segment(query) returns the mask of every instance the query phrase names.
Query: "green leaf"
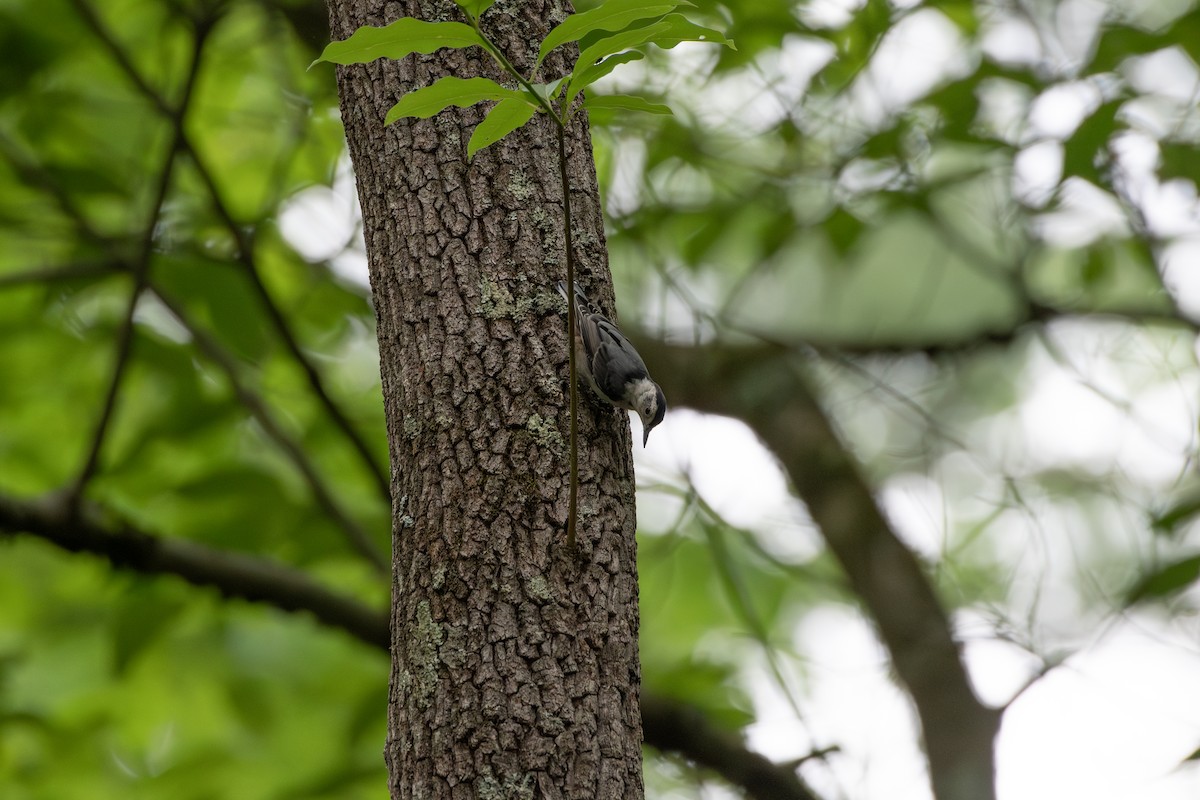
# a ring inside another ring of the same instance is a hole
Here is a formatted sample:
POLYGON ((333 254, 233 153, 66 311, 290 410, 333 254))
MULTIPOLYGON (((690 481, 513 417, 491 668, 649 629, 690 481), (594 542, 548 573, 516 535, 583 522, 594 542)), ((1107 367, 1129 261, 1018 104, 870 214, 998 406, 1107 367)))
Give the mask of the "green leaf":
POLYGON ((1164 181, 1179 178, 1187 178, 1200 186, 1200 149, 1195 144, 1172 141, 1159 141, 1160 156, 1158 174, 1164 181))
POLYGON ((646 682, 655 697, 668 697, 688 705, 707 722, 729 731, 737 731, 753 721, 753 715, 748 712, 749 704, 736 679, 737 671, 732 665, 716 663, 696 657, 689 657, 681 661, 660 665, 646 671, 646 682))
POLYGON ((822 225, 828 237, 830 242, 842 257, 846 257, 857 243, 862 235, 864 226, 861 220, 848 212, 843 207, 838 207, 822 225))
POLYGON ((655 38, 652 43, 663 49, 670 49, 679 44, 686 41, 693 41, 720 44, 734 50, 738 49, 732 39, 726 38, 723 33, 717 30, 698 25, 677 13, 663 18, 662 22, 668 26, 666 34, 655 38))
POLYGON ((601 59, 626 50, 651 44, 656 45, 664 49, 670 49, 685 41, 700 41, 717 43, 736 49, 733 42, 725 38, 721 32, 695 24, 680 15, 672 14, 652 24, 624 31, 597 41, 582 52, 573 72, 566 96, 568 105, 588 85, 609 72, 596 73, 593 69, 601 59))
POLYGON ((584 50, 577 65, 590 65, 610 55, 629 49, 652 44, 668 49, 684 41, 707 41, 734 47, 733 43, 716 30, 697 25, 680 15, 674 14, 646 26, 623 31, 612 36, 600 39, 584 50))
POLYGON ((474 45, 485 46, 482 37, 470 26, 457 22, 431 22, 405 17, 383 27, 365 26, 358 29, 347 39, 329 44, 311 66, 324 61, 343 65, 370 62, 380 58, 400 59, 412 53, 428 54, 444 47, 460 48, 474 45))
POLYGON ((625 95, 598 95, 586 100, 584 104, 590 109, 601 110, 608 109, 637 111, 660 115, 673 116, 673 110, 666 104, 652 102, 642 97, 625 95))
POLYGON ((1147 53, 1163 47, 1165 43, 1162 35, 1134 27, 1115 25, 1102 28, 1095 45, 1095 51, 1091 61, 1087 67, 1087 72, 1091 74, 1112 71, 1118 68, 1126 59, 1147 53))
MULTIPOLYGON (((962 80, 951 81, 944 86, 931 93, 921 103, 938 109, 941 120, 941 131, 948 138, 968 141, 972 138, 979 107, 978 91, 979 83, 976 76, 969 76, 962 80)), ((898 125, 892 129, 896 132, 893 148, 885 155, 896 155, 900 153, 903 130, 898 125)), ((876 152, 874 157, 882 157, 886 153, 876 152)))
POLYGON ((664 104, 654 103, 637 96, 617 95, 594 96, 585 100, 583 105, 591 111, 612 111, 623 110, 636 111, 662 115, 672 115, 672 110, 664 104))
POLYGON ((573 77, 565 98, 565 108, 569 108, 574 99, 583 88, 597 81, 611 73, 618 66, 645 58, 644 54, 637 51, 630 51, 611 56, 603 61, 580 70, 580 65, 576 64, 577 75, 573 77))
POLYGON ((1177 41, 1194 61, 1200 62, 1200 9, 1194 9, 1176 20, 1169 28, 1165 37, 1164 46, 1177 41))
POLYGON ((475 153, 498 141, 513 131, 519 129, 536 113, 537 109, 524 98, 508 98, 498 103, 490 110, 485 118, 475 129, 468 143, 467 155, 470 160, 475 153))
POLYGON ((1151 527, 1156 533, 1167 534, 1175 532, 1177 528, 1193 519, 1200 511, 1200 496, 1191 496, 1173 505, 1166 510, 1154 516, 1151 520, 1151 527))
POLYGON ((665 35, 669 27, 666 18, 645 26, 623 31, 612 36, 602 38, 594 43, 582 52, 573 72, 579 72, 580 66, 587 67, 610 55, 629 49, 650 44, 658 35, 665 35))
POLYGON ((1128 600, 1130 604, 1149 599, 1161 599, 1186 589, 1200 578, 1200 556, 1191 556, 1165 564, 1142 579, 1128 594, 1128 600))
POLYGON ((542 43, 536 64, 540 65, 548 54, 557 47, 565 43, 578 40, 595 31, 620 31, 634 21, 661 16, 681 5, 692 6, 685 0, 669 0, 665 2, 649 3, 642 0, 610 0, 599 7, 589 11, 570 15, 566 20, 551 30, 542 43))
POLYGON ((979 19, 975 4, 969 0, 933 0, 928 5, 943 13, 949 19, 966 35, 973 36, 979 31, 979 19))
POLYGON ((567 76, 563 76, 545 84, 540 83, 531 85, 533 89, 543 100, 550 101, 557 94, 567 76))
POLYGON ((387 112, 385 126, 405 117, 429 118, 449 106, 468 107, 483 100, 503 100, 513 98, 526 102, 521 92, 505 88, 490 79, 480 78, 463 79, 447 75, 430 86, 408 93, 387 112))
POLYGON ((1090 116, 1084 120, 1076 130, 1064 143, 1063 177, 1079 176, 1095 183, 1102 183, 1100 171, 1097 167, 1097 156, 1104 149, 1117 128, 1117 114, 1125 101, 1122 97, 1103 104, 1090 116))
POLYGON ((496 0, 455 0, 455 2, 467 15, 473 19, 478 20, 483 13, 494 4, 496 0))
POLYGON ((142 580, 132 585, 127 595, 115 610, 115 629, 113 633, 113 668, 116 675, 123 675, 133 661, 167 631, 183 608, 183 603, 169 591, 142 580))
POLYGON ((212 329, 219 340, 247 360, 256 363, 262 360, 270 348, 272 339, 269 328, 260 312, 261 303, 244 272, 224 268, 219 261, 197 256, 182 255, 163 259, 156 279, 169 295, 180 299, 198 320, 212 329))
POLYGON ((1087 250, 1085 259, 1081 267, 1080 277, 1084 286, 1088 288, 1094 288, 1110 277, 1112 264, 1110 258, 1107 258, 1107 249, 1102 247, 1092 247, 1087 250))

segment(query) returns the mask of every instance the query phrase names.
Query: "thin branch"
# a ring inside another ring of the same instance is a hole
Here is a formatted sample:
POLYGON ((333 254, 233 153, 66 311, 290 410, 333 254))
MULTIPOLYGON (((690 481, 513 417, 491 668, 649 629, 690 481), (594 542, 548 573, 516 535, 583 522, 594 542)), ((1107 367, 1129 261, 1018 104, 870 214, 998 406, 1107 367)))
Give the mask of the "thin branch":
POLYGON ((775 800, 815 800, 816 796, 793 771, 745 748, 734 736, 717 728, 699 711, 665 698, 642 694, 641 709, 645 742, 664 752, 674 752, 699 765, 711 769, 730 783, 743 789, 752 797, 775 800))
POLYGON ((217 188, 211 174, 194 154, 196 169, 209 191, 218 214, 235 239, 238 252, 238 259, 245 269, 252 285, 286 349, 301 368, 313 392, 337 428, 341 430, 366 468, 384 502, 390 507, 392 498, 389 476, 379 466, 367 443, 329 393, 313 362, 303 351, 288 321, 263 282, 253 255, 253 243, 251 238, 233 219, 217 193, 217 188))
POLYGON ((87 217, 61 185, 47 170, 24 154, 19 146, 0 129, 0 152, 12 167, 14 171, 20 179, 50 195, 63 213, 74 222, 80 235, 89 242, 107 248, 113 244, 93 226, 87 217))
POLYGON ((105 277, 125 271, 126 267, 123 262, 112 261, 104 263, 87 263, 69 264, 29 269, 18 272, 0 276, 0 289, 14 288, 31 284, 41 284, 90 278, 105 277))
MULTIPOLYGON (((218 343, 192 322, 182 307, 170 301, 151 285, 155 293, 175 314, 207 356, 225 371, 239 399, 266 431, 292 459, 310 486, 319 504, 345 532, 352 545, 382 572, 387 573, 387 563, 361 527, 342 511, 299 446, 286 435, 270 415, 267 404, 242 384, 237 375, 237 365, 218 343)), ((132 268, 128 261, 121 260, 116 244, 97 233, 58 184, 42 169, 27 162, 0 132, 0 150, 21 174, 54 197, 63 211, 75 221, 81 234, 90 241, 113 251, 114 265, 124 271, 132 268)))
MULTIPOLYGON (((345 631, 370 646, 387 652, 391 645, 388 614, 318 584, 302 572, 269 559, 227 552, 184 540, 152 535, 127 524, 113 522, 111 516, 88 504, 81 505, 72 516, 59 497, 24 502, 0 494, 0 535, 30 534, 68 551, 93 554, 105 558, 116 568, 152 575, 175 575, 196 586, 213 587, 224 597, 264 604, 292 613, 310 613, 321 625, 345 631)), ((663 753, 675 753, 700 766, 710 769, 758 800, 816 800, 794 772, 795 764, 776 764, 746 748, 734 735, 716 728, 698 711, 669 698, 643 694, 641 701, 645 742, 663 753)))
POLYGON ((121 386, 132 351, 136 308, 147 284, 155 236, 164 203, 171 186, 176 159, 181 149, 184 136, 184 122, 195 84, 210 26, 199 25, 195 28, 190 62, 179 102, 170 115, 172 134, 142 235, 136 258, 132 265, 133 283, 122 322, 118 332, 112 372, 99 417, 96 424, 86 456, 69 492, 70 502, 76 503, 99 466, 99 459, 112 420, 121 386))
POLYGON ((787 341, 775 340, 749 328, 722 323, 725 329, 748 335, 788 349, 808 349, 823 357, 907 355, 922 354, 932 358, 950 357, 972 353, 985 348, 1011 345, 1031 331, 1032 326, 1084 320, 1109 320, 1175 329, 1200 337, 1200 321, 1180 312, 1162 311, 1140 308, 1063 309, 1028 298, 1020 320, 1008 328, 976 331, 960 337, 920 340, 855 339, 848 337, 823 338, 810 335, 787 341))
POLYGON ((265 401, 243 384, 239 377, 236 361, 211 336, 194 322, 179 302, 156 285, 150 284, 149 288, 184 328, 188 330, 199 350, 223 371, 240 403, 249 411, 268 437, 286 454, 305 480, 319 506, 341 528, 352 547, 363 556, 380 572, 386 575, 389 571, 389 560, 384 557, 367 532, 339 504, 303 448, 276 421, 265 401))
POLYGON ((174 116, 174 111, 164 96, 151 86, 134 65, 125 51, 105 27, 86 0, 69 0, 84 21, 110 53, 121 69, 131 80, 137 89, 149 99, 163 115, 170 117, 174 116))
MULTIPOLYGON (((245 227, 238 224, 222 198, 213 173, 185 133, 182 138, 181 148, 191 159, 211 199, 215 211, 235 243, 238 262, 242 264, 253 287, 286 349, 300 366, 314 393, 334 423, 341 431, 367 469, 384 501, 391 505, 390 478, 380 467, 366 442, 328 392, 312 360, 304 353, 286 318, 271 296, 262 279, 254 255, 253 237, 245 227)), ((172 117, 172 109, 160 93, 151 86, 85 0, 70 0, 87 24, 140 92, 146 96, 161 114, 172 117)))
POLYGON ((784 672, 776 646, 772 642, 769 628, 758 613, 749 590, 725 541, 721 525, 701 522, 701 526, 712 553, 713 566, 724 588, 727 601, 755 641, 758 643, 779 691, 783 694, 796 719, 807 726, 800 704, 784 672))
POLYGON ((559 168, 562 186, 564 217, 564 242, 567 278, 567 325, 569 384, 569 486, 567 540, 567 548, 573 550, 576 545, 578 506, 578 372, 576 348, 577 325, 576 316, 575 274, 569 181, 567 167, 565 122, 555 117, 559 157, 559 168))

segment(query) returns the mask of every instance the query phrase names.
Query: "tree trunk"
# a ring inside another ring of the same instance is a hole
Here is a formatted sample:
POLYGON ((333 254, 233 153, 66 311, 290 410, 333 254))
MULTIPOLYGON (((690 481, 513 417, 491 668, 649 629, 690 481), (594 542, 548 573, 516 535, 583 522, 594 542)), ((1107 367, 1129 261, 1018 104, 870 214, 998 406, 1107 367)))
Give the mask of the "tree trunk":
MULTIPOLYGON (((342 114, 358 184, 378 327, 384 400, 392 463, 393 537, 392 669, 386 754, 392 798, 634 798, 642 796, 634 492, 628 421, 610 409, 580 402, 580 552, 566 551, 567 433, 565 306, 553 292, 553 281, 564 274, 562 202, 553 128, 540 116, 519 133, 466 161, 465 147, 482 109, 449 109, 434 118, 383 126, 384 113, 405 93, 446 75, 502 77, 477 47, 338 69, 342 114)), ((586 126, 571 131, 570 166, 578 265, 584 285, 602 298, 611 298, 598 192, 586 126)), ((519 68, 528 69, 543 35, 566 13, 540 0, 493 8, 483 26, 519 68)), ((329 0, 333 38, 344 39, 359 25, 383 25, 403 14, 435 20, 462 19, 450 2, 386 3, 381 0, 329 0)), ((539 78, 561 74, 562 62, 550 59, 539 78)))

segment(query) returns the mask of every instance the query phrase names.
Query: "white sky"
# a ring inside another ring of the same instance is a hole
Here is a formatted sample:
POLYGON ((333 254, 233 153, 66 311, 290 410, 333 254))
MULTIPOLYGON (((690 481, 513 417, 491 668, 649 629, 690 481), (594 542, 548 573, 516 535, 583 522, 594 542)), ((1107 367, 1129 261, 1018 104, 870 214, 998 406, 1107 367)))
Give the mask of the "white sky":
MULTIPOLYGON (((1075 588, 1095 546, 1095 519, 1080 519, 1048 501, 997 518, 994 525, 1021 572, 1014 576, 1011 601, 1032 620, 1061 633, 1071 657, 1023 693, 1005 715, 998 751, 1000 800, 1192 800, 1200 796, 1200 763, 1180 765, 1200 744, 1200 636, 1152 613, 1112 618, 1099 627, 1072 614, 1088 605, 1075 588)), ((1120 473, 1134 491, 1165 494, 1187 470, 1196 448, 1200 370, 1160 370, 1156 381, 1128 364, 1158 364, 1153 342, 1133 342, 1123 326, 1082 324, 1049 332, 1069 361, 1065 364, 1042 351, 1030 360, 1023 381, 1028 388, 1013 411, 978 428, 980 456, 1013 477, 1055 467, 1120 473), (1124 348, 1122 363, 1109 355, 1124 348)), ((828 796, 872 800, 923 800, 930 796, 908 700, 891 680, 887 660, 869 625, 852 609, 824 606, 807 615, 796 627, 797 650, 807 655, 802 725, 763 665, 751 658, 744 672, 758 712, 748 740, 757 751, 783 761, 836 742, 843 752, 805 767, 803 775, 828 796)), ((714 508, 736 525, 758 530, 773 552, 803 561, 821 546, 771 456, 741 422, 672 410, 644 450, 634 446, 640 483, 690 481, 714 508)), ((945 75, 970 68, 957 54, 958 33, 940 14, 917 10, 891 34, 859 90, 862 113, 907 102, 945 75)), ((1165 251, 1165 279, 1185 311, 1200 315, 1200 223, 1194 187, 1156 184, 1154 140, 1134 135, 1120 143, 1132 193, 1146 202, 1155 229, 1180 237, 1165 251)), ((280 218, 282 233, 308 259, 332 258, 342 279, 366 284, 353 181, 346 168, 332 189, 314 188, 298 196, 280 218)), ((1085 82, 1065 82, 1034 100, 1014 190, 1035 204, 1057 184, 1062 140, 1101 101, 1105 87, 1085 82)), ((792 42, 744 84, 717 87, 706 114, 736 114, 750 127, 770 124, 802 91, 829 54, 820 44, 792 42)), ((916 551, 936 559, 945 546, 954 512, 980 499, 946 495, 949 484, 910 475, 882 488, 881 501, 900 533, 916 551)), ((1040 667, 1027 651, 990 635, 995 621, 968 615, 957 618, 969 670, 981 696, 997 706, 1006 702, 1040 667)), ((1080 34, 1070 41, 1039 44, 1024 20, 997 16, 985 44, 989 55, 1010 62, 1033 62, 1047 46, 1065 63, 1085 50, 1101 4, 1090 0, 1071 0, 1056 12, 1080 34)), ((1172 98, 1196 99, 1196 66, 1176 52, 1144 59, 1129 70, 1128 80, 1172 98)), ((1114 226, 1113 211, 1082 195, 1074 209, 1045 220, 1045 235, 1066 245, 1090 242, 1114 226)), ((1103 545, 1142 560, 1146 520, 1113 519, 1103 545)), ((674 518, 669 499, 642 492, 639 513, 650 531, 674 518)), ((825 0, 810 5, 810 22, 835 23, 854 3, 825 0)), ((640 152, 617 153, 636 174, 640 152)), ((683 62, 704 57, 683 46, 675 51, 683 62)), ((621 179, 608 202, 621 206, 621 179)), ((989 465, 970 467, 986 482, 989 465)), ((960 479, 962 462, 946 465, 960 479)))

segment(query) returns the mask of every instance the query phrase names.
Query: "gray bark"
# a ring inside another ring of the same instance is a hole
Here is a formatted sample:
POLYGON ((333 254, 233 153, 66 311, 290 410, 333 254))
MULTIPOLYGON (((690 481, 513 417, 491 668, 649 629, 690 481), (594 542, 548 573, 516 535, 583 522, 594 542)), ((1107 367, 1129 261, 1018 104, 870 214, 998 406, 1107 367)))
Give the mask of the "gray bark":
MULTIPOLYGON (((482 109, 450 109, 430 120, 405 120, 384 129, 384 114, 404 93, 445 75, 501 77, 482 52, 474 48, 338 69, 342 113, 358 184, 378 326, 383 390, 392 466, 393 542, 392 672, 386 752, 392 798, 635 798, 642 795, 634 493, 628 420, 581 398, 580 552, 566 552, 567 445, 565 305, 553 295, 553 281, 564 274, 561 193, 552 127, 539 117, 518 134, 466 161, 466 144, 482 109)), ((606 301, 611 295, 597 186, 586 127, 571 131, 569 166, 579 269, 586 286, 606 301)), ((488 11, 483 26, 520 69, 531 63, 541 38, 565 13, 548 4, 509 2, 488 11)), ((342 39, 362 24, 383 25, 405 14, 430 20, 461 19, 449 3, 385 3, 380 0, 329 0, 333 38, 342 39)), ((564 64, 551 59, 540 77, 558 75, 564 64)))

